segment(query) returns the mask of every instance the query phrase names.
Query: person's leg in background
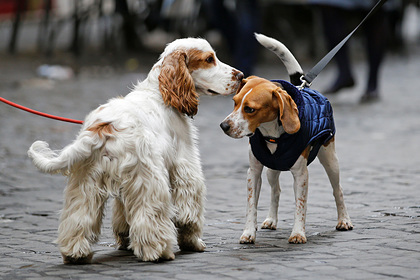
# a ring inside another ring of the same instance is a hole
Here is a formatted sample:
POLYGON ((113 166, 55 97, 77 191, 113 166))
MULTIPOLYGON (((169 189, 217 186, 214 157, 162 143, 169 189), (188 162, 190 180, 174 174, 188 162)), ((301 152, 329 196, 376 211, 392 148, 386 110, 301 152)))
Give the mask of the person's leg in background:
POLYGON ((237 27, 236 33, 231 35, 235 38, 233 57, 234 59, 234 66, 241 70, 244 74, 245 77, 253 74, 258 51, 258 45, 254 35, 254 33, 259 31, 260 25, 260 11, 259 9, 258 0, 237 0, 236 3, 236 14, 235 12, 237 27))
POLYGON ((386 52, 388 36, 387 27, 387 19, 386 11, 380 10, 375 14, 365 23, 366 45, 369 68, 368 78, 365 91, 361 98, 360 102, 367 102, 375 100, 379 98, 379 93, 378 84, 380 68, 382 62, 386 52))
POLYGON ((245 77, 250 75, 253 73, 257 55, 257 43, 253 33, 259 31, 260 22, 260 18, 258 0, 236 0, 234 10, 228 8, 224 0, 207 0, 203 2, 210 19, 211 25, 220 31, 226 41, 228 49, 233 59, 233 66, 243 72, 245 77))
MULTIPOLYGON (((348 35, 348 30, 346 23, 346 19, 348 19, 349 13, 347 10, 329 6, 321 6, 320 8, 322 16, 322 20, 328 51, 333 48, 348 35)), ((354 86, 354 82, 349 55, 349 47, 346 43, 341 49, 334 58, 338 69, 338 72, 334 82, 324 93, 335 93, 342 89, 354 86)))

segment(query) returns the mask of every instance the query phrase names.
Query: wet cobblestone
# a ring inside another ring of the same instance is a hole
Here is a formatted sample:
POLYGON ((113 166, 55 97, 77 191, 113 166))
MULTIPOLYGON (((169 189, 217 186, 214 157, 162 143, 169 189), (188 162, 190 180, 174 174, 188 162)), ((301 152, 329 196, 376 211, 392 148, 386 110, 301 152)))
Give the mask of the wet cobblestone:
MULTIPOLYGON (((288 244, 287 240, 292 228, 294 210, 292 180, 291 175, 286 172, 281 175, 282 192, 280 202, 278 230, 258 230, 256 245, 244 245, 238 243, 244 223, 246 200, 247 140, 234 140, 224 135, 218 125, 233 108, 231 97, 202 97, 198 115, 194 120, 200 131, 200 149, 208 191, 204 237, 208 247, 204 253, 177 253, 175 261, 156 263, 140 262, 129 252, 115 250, 111 231, 109 205, 100 240, 94 247, 93 265, 75 266, 64 266, 59 252, 53 243, 58 225, 58 213, 61 208, 65 177, 41 174, 32 165, 25 153, 33 141, 40 139, 50 142, 53 148, 62 148, 73 140, 79 129, 79 125, 63 123, 31 115, 0 103, 0 279, 183 279, 419 279, 420 245, 420 127, 419 92, 420 55, 412 54, 409 58, 391 57, 384 64, 380 103, 365 105, 358 105, 362 85, 329 98, 334 108, 337 130, 336 145, 341 167, 341 178, 347 206, 355 228, 349 232, 335 231, 336 213, 331 187, 319 163, 315 161, 310 167, 310 186, 306 229, 309 243, 303 245, 288 244)), ((128 88, 148 70, 151 65, 145 65, 140 74, 127 74, 115 72, 112 77, 81 77, 68 81, 48 83, 34 79, 35 63, 2 56, 0 86, 1 96, 41 111, 72 118, 81 119, 90 111, 111 97, 128 93, 128 88)), ((260 65, 256 74, 269 78, 286 78, 282 64, 276 61, 271 64, 260 65)), ((259 224, 263 221, 269 206, 269 187, 264 181, 259 206, 259 224)), ((319 76, 313 87, 323 89, 335 74, 328 69, 319 76)), ((362 63, 356 66, 358 81, 362 81, 367 69, 362 63)))

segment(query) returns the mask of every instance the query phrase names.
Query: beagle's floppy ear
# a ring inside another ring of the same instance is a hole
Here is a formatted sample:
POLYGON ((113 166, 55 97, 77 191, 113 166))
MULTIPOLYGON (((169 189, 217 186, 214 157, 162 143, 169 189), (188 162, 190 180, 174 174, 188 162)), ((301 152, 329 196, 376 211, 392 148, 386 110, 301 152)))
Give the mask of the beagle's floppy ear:
POLYGON ((279 118, 286 133, 293 134, 299 131, 300 127, 299 112, 296 104, 288 93, 281 88, 279 86, 274 92, 278 102, 279 108, 279 118))
POLYGON ((187 55, 185 51, 181 50, 176 50, 163 59, 161 70, 158 78, 159 82, 159 89, 166 105, 171 106, 178 110, 179 112, 187 114, 189 116, 194 116, 198 110, 198 95, 195 88, 194 82, 187 67, 187 55))

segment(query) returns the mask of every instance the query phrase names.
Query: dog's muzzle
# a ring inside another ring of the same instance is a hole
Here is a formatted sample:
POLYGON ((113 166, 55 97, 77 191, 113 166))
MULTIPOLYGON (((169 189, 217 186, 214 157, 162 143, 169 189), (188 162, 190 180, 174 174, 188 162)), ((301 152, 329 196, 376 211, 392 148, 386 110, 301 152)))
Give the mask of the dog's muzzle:
POLYGON ((230 124, 226 121, 225 121, 221 123, 220 126, 223 131, 227 134, 230 129, 230 124))
POLYGON ((242 81, 244 77, 244 74, 241 72, 237 70, 234 70, 233 75, 234 73, 234 75, 238 81, 242 81))

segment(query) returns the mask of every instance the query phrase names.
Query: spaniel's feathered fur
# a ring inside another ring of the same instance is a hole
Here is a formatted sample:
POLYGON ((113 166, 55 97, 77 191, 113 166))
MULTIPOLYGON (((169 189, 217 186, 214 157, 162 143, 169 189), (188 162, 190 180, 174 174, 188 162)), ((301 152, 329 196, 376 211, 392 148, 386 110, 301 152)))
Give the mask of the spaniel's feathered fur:
POLYGON ((135 87, 133 91, 123 98, 115 98, 88 114, 76 140, 59 152, 52 151, 46 142, 40 141, 33 143, 28 152, 37 168, 47 173, 61 173, 69 177, 65 193, 64 207, 61 216, 57 241, 65 263, 89 263, 92 257, 91 244, 98 239, 106 200, 110 196, 115 197, 112 222, 115 239, 120 247, 131 249, 137 257, 145 261, 174 258, 173 245, 177 241, 181 250, 204 251, 205 245, 201 239, 204 217, 205 186, 196 142, 197 133, 190 117, 197 113, 199 93, 228 95, 235 92, 243 76, 241 72, 219 61, 208 42, 203 39, 178 39, 168 45, 146 79, 135 87))

